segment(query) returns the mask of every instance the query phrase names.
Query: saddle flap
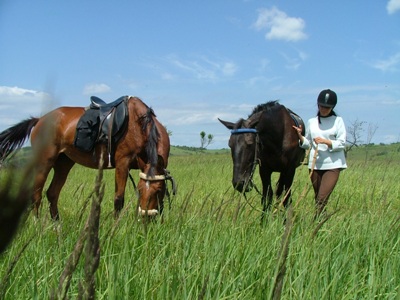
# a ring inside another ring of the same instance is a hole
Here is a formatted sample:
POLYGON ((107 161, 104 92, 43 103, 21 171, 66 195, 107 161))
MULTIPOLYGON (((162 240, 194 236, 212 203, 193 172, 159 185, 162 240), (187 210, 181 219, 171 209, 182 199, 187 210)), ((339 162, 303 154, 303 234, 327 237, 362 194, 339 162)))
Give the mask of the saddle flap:
POLYGON ((127 119, 127 106, 124 104, 119 104, 119 105, 115 107, 105 116, 101 126, 101 130, 102 134, 109 138, 110 136, 113 137, 124 127, 126 119, 127 119))

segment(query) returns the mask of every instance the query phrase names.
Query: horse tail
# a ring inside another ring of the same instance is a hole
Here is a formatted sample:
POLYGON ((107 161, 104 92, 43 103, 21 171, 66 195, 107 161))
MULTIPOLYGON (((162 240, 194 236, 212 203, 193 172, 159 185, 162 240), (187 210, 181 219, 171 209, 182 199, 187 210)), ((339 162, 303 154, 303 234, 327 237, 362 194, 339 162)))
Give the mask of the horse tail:
POLYGON ((155 168, 157 167, 158 159, 157 147, 159 138, 159 133, 154 120, 155 116, 153 109, 149 108, 144 116, 143 131, 147 131, 146 130, 149 125, 149 131, 146 148, 146 152, 148 160, 150 167, 148 174, 150 176, 154 176, 155 172, 155 168))
POLYGON ((4 161, 8 156, 16 150, 20 149, 22 147, 26 140, 30 136, 32 128, 39 122, 39 118, 30 117, 32 118, 24 120, 17 124, 7 129, 0 133, 0 162, 4 161))

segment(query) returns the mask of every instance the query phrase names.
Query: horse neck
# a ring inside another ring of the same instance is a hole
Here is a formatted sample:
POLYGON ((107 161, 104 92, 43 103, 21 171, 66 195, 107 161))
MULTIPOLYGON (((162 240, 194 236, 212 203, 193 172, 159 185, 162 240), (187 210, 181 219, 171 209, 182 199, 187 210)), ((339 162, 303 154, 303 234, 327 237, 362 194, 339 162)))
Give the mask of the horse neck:
POLYGON ((137 147, 142 150, 137 154, 143 157, 147 162, 150 166, 150 173, 151 177, 154 174, 152 174, 157 165, 158 159, 157 149, 158 145, 158 130, 155 123, 155 117, 152 110, 142 101, 138 98, 134 97, 130 97, 128 101, 128 105, 130 124, 131 128, 133 129, 132 134, 135 134, 135 140, 137 144, 137 147))
POLYGON ((288 129, 288 123, 291 119, 285 108, 281 105, 277 106, 274 106, 262 112, 262 114, 259 118, 259 123, 260 132, 263 132, 267 136, 271 137, 271 139, 278 141, 284 138, 285 133, 288 129))

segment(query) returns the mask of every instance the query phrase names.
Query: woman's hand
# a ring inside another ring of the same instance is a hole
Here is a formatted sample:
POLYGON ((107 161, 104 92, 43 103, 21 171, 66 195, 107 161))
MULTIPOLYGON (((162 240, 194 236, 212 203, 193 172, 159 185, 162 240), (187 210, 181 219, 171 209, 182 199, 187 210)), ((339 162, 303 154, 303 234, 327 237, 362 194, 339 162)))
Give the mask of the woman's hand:
POLYGON ((320 137, 316 137, 315 139, 314 137, 314 141, 317 145, 320 144, 324 144, 328 146, 330 148, 332 148, 332 142, 331 140, 320 137))
POLYGON ((298 136, 301 143, 303 143, 304 139, 304 137, 302 135, 302 127, 300 124, 299 127, 297 127, 293 125, 294 126, 292 126, 295 131, 296 131, 298 136))

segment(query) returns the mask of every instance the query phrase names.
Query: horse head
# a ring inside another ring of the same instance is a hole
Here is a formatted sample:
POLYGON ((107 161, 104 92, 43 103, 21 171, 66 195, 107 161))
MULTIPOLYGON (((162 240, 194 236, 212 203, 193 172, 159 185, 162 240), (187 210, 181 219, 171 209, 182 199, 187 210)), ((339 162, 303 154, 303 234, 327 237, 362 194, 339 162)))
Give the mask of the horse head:
POLYGON ((229 145, 233 162, 233 173, 232 184, 235 189, 240 192, 248 192, 253 188, 252 178, 255 168, 258 162, 257 154, 258 150, 258 133, 256 128, 255 128, 258 123, 259 115, 253 116, 246 120, 240 119, 238 122, 234 123, 218 119, 225 127, 231 130, 231 135, 229 141, 229 145))
POLYGON ((150 165, 144 163, 139 157, 138 163, 140 171, 139 176, 140 179, 138 185, 139 200, 138 207, 138 215, 146 219, 153 219, 157 216, 162 214, 164 206, 164 200, 166 193, 166 185, 167 175, 163 160, 161 156, 159 156, 159 161, 157 165, 155 173, 152 175, 149 174, 150 165))

